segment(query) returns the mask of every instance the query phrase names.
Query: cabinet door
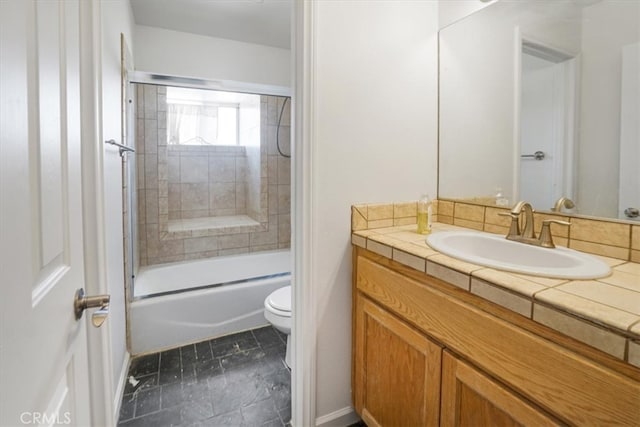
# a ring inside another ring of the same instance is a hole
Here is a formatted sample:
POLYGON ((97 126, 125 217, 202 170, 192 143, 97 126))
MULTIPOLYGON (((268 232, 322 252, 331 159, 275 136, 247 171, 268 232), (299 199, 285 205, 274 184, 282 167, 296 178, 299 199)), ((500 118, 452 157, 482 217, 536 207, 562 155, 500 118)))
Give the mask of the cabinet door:
POLYGON ((358 296, 356 301, 355 382, 355 401, 356 409, 368 426, 436 426, 439 421, 440 378, 442 349, 409 326, 364 297, 358 296))
POLYGON ((485 426, 489 425, 498 426, 551 426, 560 425, 556 420, 536 408, 516 394, 498 383, 478 370, 445 351, 443 355, 441 420, 443 427, 452 426, 485 426))

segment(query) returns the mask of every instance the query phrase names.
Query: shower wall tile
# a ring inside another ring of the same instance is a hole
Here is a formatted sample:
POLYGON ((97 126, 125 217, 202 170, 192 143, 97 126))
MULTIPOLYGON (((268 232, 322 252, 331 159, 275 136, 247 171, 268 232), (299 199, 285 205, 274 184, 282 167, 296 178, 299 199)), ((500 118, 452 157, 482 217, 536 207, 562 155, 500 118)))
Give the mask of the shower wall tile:
POLYGON ((269 185, 268 188, 268 208, 270 212, 278 212, 278 186, 276 185, 269 185))
POLYGON ((218 245, 219 249, 231 249, 249 247, 249 233, 241 233, 243 234, 226 235, 218 236, 218 245))
POLYGON ((159 178, 158 183, 158 191, 159 197, 168 197, 168 181, 166 180, 160 180, 159 178))
POLYGON ((183 183, 207 183, 209 179, 208 174, 209 176, 208 158, 206 157, 180 156, 180 181, 183 183))
POLYGON ((246 212, 246 183, 242 182, 243 183, 235 182, 236 197, 236 210, 238 213, 242 212, 246 212))
POLYGON ((208 180, 215 183, 232 183, 236 182, 236 157, 226 157, 210 156, 209 161, 209 176, 208 180))
POLYGON ((235 174, 236 172, 235 181, 238 182, 247 182, 247 160, 246 156, 235 156, 235 174))
POLYGON ((157 86, 153 85, 143 85, 143 99, 142 101, 144 114, 144 118, 155 118, 157 113, 157 86))
POLYGON ((245 247, 243 248, 228 249, 220 250, 218 252, 219 256, 223 256, 236 255, 249 253, 249 247, 245 247))
POLYGON ((147 190, 142 189, 138 189, 137 192, 137 203, 136 203, 138 211, 137 212, 137 216, 138 224, 143 225, 146 223, 146 199, 145 195, 147 190))
POLYGON ((136 169, 137 189, 145 189, 145 158, 144 154, 140 154, 136 153, 136 169))
MULTIPOLYGON (((269 231, 261 232, 250 233, 249 238, 250 236, 249 244, 251 247, 269 244, 278 244, 278 230, 277 226, 269 227, 269 231)), ((278 220, 274 218, 270 218, 270 224, 278 220)))
POLYGON ((250 252, 256 252, 271 251, 279 249, 277 244, 267 244, 265 245, 251 246, 250 248, 250 252))
POLYGON ((183 211, 204 210, 209 209, 209 185, 206 183, 183 183, 180 188, 181 194, 181 208, 183 211))
MULTIPOLYGON (((261 146, 232 147, 212 146, 166 146, 166 87, 139 85, 137 89, 137 155, 138 245, 140 265, 152 264, 285 248, 289 247, 291 238, 290 223, 290 160, 279 155, 276 146, 276 134, 282 99, 263 96, 261 100, 261 146), (169 225, 173 221, 179 221, 246 214, 261 224, 254 226, 227 227, 223 230, 219 229, 186 230, 174 225, 172 231, 169 225)), ((290 149, 290 103, 287 103, 282 119, 280 138, 281 149, 287 153, 290 149)))
POLYGON ((154 119, 144 119, 144 153, 157 153, 158 145, 158 120, 154 119))
POLYGON ((186 219, 203 218, 208 216, 210 211, 209 209, 201 209, 199 210, 182 210, 181 213, 182 219, 186 219))
MULTIPOLYGON (((158 181, 168 181, 168 164, 165 162, 159 162, 158 165, 158 181)), ((160 189, 160 185, 159 183, 159 187, 160 189)))
POLYGON ((181 184, 177 183, 168 183, 168 205, 169 211, 182 211, 181 194, 181 184))
POLYGON ((236 202, 236 187, 235 183, 212 183, 209 185, 210 203, 210 210, 229 209, 233 209, 235 212, 236 202))
POLYGON ((157 172, 158 164, 158 159, 157 154, 148 154, 148 153, 144 155, 145 157, 145 167, 144 171, 145 183, 144 188, 149 189, 154 188, 158 189, 158 176, 157 172))
POLYGON ((278 214, 286 214, 290 213, 291 208, 290 203, 290 185, 278 185, 278 214))
POLYGON ((176 156, 170 156, 167 158, 168 174, 168 179, 169 183, 180 183, 180 157, 176 156))
POLYGON ((278 221, 278 243, 281 244, 290 243, 291 233, 290 214, 280 214, 278 221))
POLYGON ((158 199, 158 195, 157 191, 149 190, 145 192, 146 214, 146 224, 157 224, 159 219, 158 199))
POLYGON ((279 185, 290 185, 291 181, 290 159, 280 156, 277 159, 277 181, 279 185))
POLYGON ((218 249, 218 237, 198 237, 196 238, 190 238, 184 240, 184 252, 190 254, 198 252, 205 252, 218 249))
POLYGON ((136 153, 140 154, 144 154, 145 150, 144 151, 145 145, 145 122, 144 118, 137 117, 136 122, 136 153))

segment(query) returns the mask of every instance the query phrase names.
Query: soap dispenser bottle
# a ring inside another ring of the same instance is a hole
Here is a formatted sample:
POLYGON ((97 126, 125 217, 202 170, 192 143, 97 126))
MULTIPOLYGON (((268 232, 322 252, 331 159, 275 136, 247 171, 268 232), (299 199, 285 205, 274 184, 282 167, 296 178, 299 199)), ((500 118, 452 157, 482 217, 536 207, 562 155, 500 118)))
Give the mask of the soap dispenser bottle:
POLYGON ((431 232, 432 224, 432 204, 430 199, 428 195, 424 193, 420 198, 418 202, 417 209, 417 233, 422 234, 428 234, 431 232))

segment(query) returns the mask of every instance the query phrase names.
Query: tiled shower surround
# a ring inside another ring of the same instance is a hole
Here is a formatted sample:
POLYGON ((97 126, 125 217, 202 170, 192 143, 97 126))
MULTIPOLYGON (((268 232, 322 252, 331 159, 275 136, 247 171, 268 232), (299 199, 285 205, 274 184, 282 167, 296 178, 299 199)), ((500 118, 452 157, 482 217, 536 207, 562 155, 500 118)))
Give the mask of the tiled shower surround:
MULTIPOLYGON (((167 119, 166 86, 137 85, 137 129, 136 134, 137 162, 139 261, 141 266, 243 253, 290 248, 290 159, 279 155, 276 146, 276 134, 280 110, 285 97, 260 96, 260 145, 237 146, 167 145, 166 136, 167 119)), ((290 104, 288 101, 282 117, 280 132, 280 148, 286 154, 290 154, 290 104)))

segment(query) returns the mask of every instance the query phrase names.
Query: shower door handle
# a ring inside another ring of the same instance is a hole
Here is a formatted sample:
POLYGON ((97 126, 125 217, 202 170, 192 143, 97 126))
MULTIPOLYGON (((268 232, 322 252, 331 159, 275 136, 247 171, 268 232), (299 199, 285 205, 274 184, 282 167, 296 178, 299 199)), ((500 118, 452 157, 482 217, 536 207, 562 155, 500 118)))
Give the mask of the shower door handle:
POLYGON ((81 288, 76 291, 74 299, 74 311, 76 320, 80 319, 87 308, 99 308, 92 315, 92 325, 97 328, 101 326, 107 318, 109 311, 110 295, 98 295, 89 297, 85 296, 84 290, 81 288))

